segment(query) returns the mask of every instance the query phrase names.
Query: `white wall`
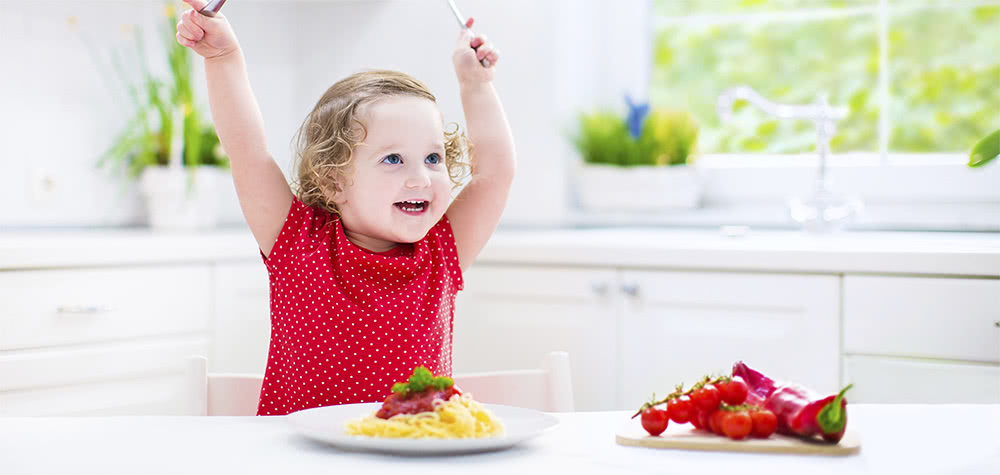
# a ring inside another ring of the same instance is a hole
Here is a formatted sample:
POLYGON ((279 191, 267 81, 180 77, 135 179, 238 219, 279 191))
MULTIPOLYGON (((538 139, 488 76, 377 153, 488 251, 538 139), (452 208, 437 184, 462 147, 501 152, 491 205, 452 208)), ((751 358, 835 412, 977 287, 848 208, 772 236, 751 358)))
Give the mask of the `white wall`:
MULTIPOLYGON (((125 225, 142 223, 142 206, 134 187, 94 167, 96 160, 123 124, 129 109, 110 66, 110 50, 132 48, 132 36, 122 26, 141 23, 151 66, 164 74, 159 29, 162 25, 162 3, 154 1, 0 1, 0 82, 0 164, 0 227, 125 225), (48 192, 39 186, 48 179, 48 192)), ((503 223, 507 225, 551 225, 561 221, 570 202, 566 169, 575 156, 565 137, 575 113, 598 102, 618 106, 627 90, 642 98, 648 73, 640 66, 648 52, 645 0, 612 1, 534 0, 458 0, 464 14, 477 17, 476 31, 487 34, 503 52, 496 83, 513 129, 519 152, 519 171, 503 223)), ((242 0, 228 3, 224 11, 238 33, 248 61, 249 74, 265 118, 270 149, 287 173, 291 156, 290 141, 301 120, 326 88, 347 74, 369 68, 401 69, 427 82, 437 96, 446 120, 464 123, 449 55, 459 30, 443 0, 280 1, 242 0)), ((226 221, 240 223, 239 211, 231 200, 226 221)))

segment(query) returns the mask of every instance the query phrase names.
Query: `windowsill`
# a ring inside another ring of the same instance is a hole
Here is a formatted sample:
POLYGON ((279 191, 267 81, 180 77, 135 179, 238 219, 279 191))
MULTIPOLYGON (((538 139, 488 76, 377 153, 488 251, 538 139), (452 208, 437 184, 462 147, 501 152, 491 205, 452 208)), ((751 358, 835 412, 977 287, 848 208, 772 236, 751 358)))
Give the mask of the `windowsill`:
MULTIPOLYGON (((845 230, 912 231, 953 231, 998 232, 1000 226, 1000 164, 991 164, 981 168, 966 167, 967 157, 960 154, 892 155, 883 160, 877 153, 834 155, 828 162, 827 175, 832 190, 860 199, 864 205, 864 212, 853 222, 845 226, 845 230)), ((800 229, 800 225, 789 218, 786 204, 792 196, 809 196, 817 185, 817 155, 790 156, 758 155, 707 155, 700 158, 696 165, 702 180, 703 199, 701 208, 652 213, 607 212, 595 213, 572 206, 563 225, 571 227, 636 226, 716 227, 731 225, 773 229, 800 229)))
MULTIPOLYGON (((785 205, 777 203, 763 203, 759 204, 707 206, 696 209, 657 213, 597 213, 576 209, 570 212, 564 226, 578 228, 654 226, 696 228, 716 228, 726 226, 742 226, 765 229, 802 229, 800 225, 790 219, 785 205)), ((978 204, 927 204, 915 205, 867 204, 859 219, 845 226, 844 231, 919 231, 1000 232, 1000 203, 982 203, 978 204)))

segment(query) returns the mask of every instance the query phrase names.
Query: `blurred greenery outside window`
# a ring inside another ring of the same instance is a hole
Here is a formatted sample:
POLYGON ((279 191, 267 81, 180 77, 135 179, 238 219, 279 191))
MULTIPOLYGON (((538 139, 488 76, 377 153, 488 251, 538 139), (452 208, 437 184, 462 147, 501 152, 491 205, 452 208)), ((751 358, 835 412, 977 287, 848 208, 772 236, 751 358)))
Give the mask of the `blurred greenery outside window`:
POLYGON ((711 154, 793 154, 815 152, 815 125, 806 121, 774 119, 746 102, 738 102, 732 119, 722 124, 715 108, 719 93, 730 87, 746 83, 772 101, 793 104, 812 103, 821 92, 827 94, 831 104, 849 107, 849 116, 839 124, 830 149, 835 153, 866 152, 883 154, 966 154, 973 144, 1000 125, 1000 1, 940 0, 653 0, 655 23, 650 101, 653 105, 688 109, 700 123, 699 152, 711 154))

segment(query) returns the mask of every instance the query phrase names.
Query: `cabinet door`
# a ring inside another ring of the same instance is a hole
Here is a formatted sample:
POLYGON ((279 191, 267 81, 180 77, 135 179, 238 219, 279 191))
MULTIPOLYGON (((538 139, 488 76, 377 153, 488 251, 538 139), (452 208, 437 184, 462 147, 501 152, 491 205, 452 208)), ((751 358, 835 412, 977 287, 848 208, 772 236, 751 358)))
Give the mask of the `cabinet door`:
POLYGON ((127 340, 132 338, 200 333, 207 331, 211 308, 211 273, 208 265, 167 265, 161 266, 0 272, 0 302, 4 303, 0 315, 0 350, 14 350, 127 340))
POLYGON ((79 385, 51 387, 21 391, 0 392, 0 416, 143 416, 186 415, 177 389, 184 387, 185 381, 183 373, 167 374, 97 382, 79 385))
POLYGON ((597 269, 518 266, 496 266, 476 265, 465 274, 465 290, 460 292, 456 304, 453 353, 454 372, 470 372, 538 368, 544 355, 551 351, 568 351, 571 363, 576 410, 611 410, 615 404, 616 321, 611 291, 616 275, 614 271, 597 269))
POLYGON ((839 278, 834 276, 687 272, 624 271, 622 277, 623 287, 629 297, 624 301, 622 341, 624 398, 625 408, 636 408, 655 391, 658 396, 667 395, 682 381, 687 388, 705 373, 729 374, 734 362, 740 360, 776 379, 796 381, 823 393, 837 390, 840 376, 839 278))
POLYGON ((989 363, 1000 363, 1000 280, 987 279, 868 276, 846 276, 844 282, 844 313, 845 353, 857 354, 937 358, 989 363))
POLYGON ((268 273, 264 265, 258 262, 218 264, 215 269, 215 280, 217 291, 214 331, 213 351, 209 361, 211 371, 220 372, 234 372, 263 374, 266 364, 270 338, 270 309, 268 273))
POLYGON ((1000 365, 981 363, 959 363, 921 359, 850 355, 844 358, 845 380, 854 384, 849 396, 851 403, 893 403, 897 404, 916 403, 979 403, 1000 404, 1000 365))
POLYGON ((122 341, 98 345, 84 345, 0 353, 0 416, 69 415, 172 415, 183 414, 185 361, 193 354, 206 354, 209 340, 203 335, 185 337, 122 341))

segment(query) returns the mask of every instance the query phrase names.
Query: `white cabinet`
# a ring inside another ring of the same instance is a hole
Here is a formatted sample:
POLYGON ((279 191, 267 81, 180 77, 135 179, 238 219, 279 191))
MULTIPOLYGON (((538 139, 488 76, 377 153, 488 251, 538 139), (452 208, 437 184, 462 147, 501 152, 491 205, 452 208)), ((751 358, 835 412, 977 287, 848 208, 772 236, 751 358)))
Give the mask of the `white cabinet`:
POLYGON ((864 402, 933 402, 1000 403, 1000 279, 876 276, 846 276, 844 282, 844 338, 845 380, 856 384, 851 401, 864 402))
POLYGON ((845 319, 845 352, 851 354, 873 354, 935 358, 1000 363, 1000 328, 996 327, 1000 319, 1000 280, 955 278, 890 277, 874 276, 847 276, 844 283, 845 319))
POLYGON ((3 304, 0 320, 0 349, 8 350, 47 347, 158 335, 204 332, 208 324, 211 279, 209 265, 199 266, 154 266, 150 267, 15 271, 0 273, 0 300, 3 304))
POLYGON ((617 368, 616 341, 617 334, 614 303, 616 274, 613 270, 588 268, 476 265, 465 273, 465 290, 459 293, 456 305, 453 340, 453 372, 468 372, 538 367, 547 352, 559 350, 569 352, 573 379, 575 403, 578 410, 608 409, 614 406, 616 396, 614 380, 617 368))
POLYGON ((194 353, 209 356, 212 371, 264 373, 270 334, 269 311, 269 283, 266 268, 259 262, 248 260, 197 264, 39 270, 14 270, 0 273, 0 396, 0 415, 84 415, 179 414, 185 409, 180 405, 184 361, 194 353))
POLYGON ((212 331, 213 346, 209 361, 210 371, 264 374, 270 339, 270 316, 269 279, 266 267, 259 261, 216 263, 214 281, 216 294, 215 305, 215 318, 212 331))
POLYGON ((977 363, 957 363, 939 360, 877 356, 846 355, 844 359, 845 379, 854 383, 849 400, 853 402, 870 403, 1000 403, 1000 365, 977 363))
POLYGON ((17 270, 0 273, 0 390, 0 415, 116 415, 123 414, 178 413, 181 409, 177 402, 182 379, 183 359, 195 353, 205 353, 209 348, 208 328, 211 312, 211 270, 208 264, 59 270, 17 270))
POLYGON ((0 416, 97 415, 125 415, 182 414, 184 410, 180 403, 180 392, 184 386, 182 362, 192 354, 204 354, 208 347, 208 338, 196 335, 148 341, 140 339, 133 342, 112 342, 84 347, 52 348, 8 353, 0 350, 0 416))
POLYGON ((839 278, 834 276, 696 272, 642 271, 628 270, 622 276, 627 295, 621 319, 622 384, 625 407, 633 408, 648 400, 653 391, 662 397, 683 381, 686 388, 706 374, 729 374, 734 362, 741 360, 776 379, 795 381, 821 392, 833 393, 838 390, 840 369, 839 278))
MULTIPOLYGON (((655 391, 659 395, 704 374, 726 372, 739 358, 779 379, 794 380, 828 393, 851 381, 850 402, 1000 402, 1000 277, 988 272, 1000 263, 995 252, 946 249, 936 254, 922 249, 855 251, 851 247, 826 250, 826 241, 708 242, 667 237, 668 243, 637 241, 624 248, 612 233, 600 238, 600 245, 576 243, 569 231, 566 236, 532 235, 470 268, 456 307, 453 354, 455 372, 537 367, 545 353, 559 349, 570 353, 578 410, 633 408, 655 391), (917 276, 910 273, 941 270, 931 266, 935 259, 955 263, 951 272, 969 272, 976 276, 917 276), (858 266, 858 258, 884 260, 881 266, 858 266), (812 268, 796 267, 798 257, 815 260, 812 268), (966 258, 984 260, 982 265, 961 264, 966 258), (847 259, 843 266, 829 259, 847 259)), ((0 415, 167 414, 176 412, 182 362, 193 353, 209 355, 212 371, 261 373, 265 367, 270 334, 268 277, 250 234, 242 231, 213 237, 89 235, 78 248, 66 249, 61 239, 33 244, 35 239, 13 239, 0 248, 5 266, 0 274, 0 415)))
POLYGON ((664 270, 590 266, 477 265, 470 269, 456 309, 455 338, 455 371, 499 370, 535 366, 545 352, 562 349, 571 353, 576 403, 580 410, 635 408, 654 392, 662 396, 680 382, 688 386, 706 373, 728 373, 734 361, 743 360, 776 379, 795 381, 822 393, 833 393, 848 383, 855 384, 849 395, 850 402, 925 403, 1000 403, 1000 280, 991 278, 798 274, 664 270))
POLYGON ((837 390, 840 371, 839 277, 821 276, 625 270, 613 268, 504 266, 476 265, 466 274, 466 286, 456 306, 454 358, 456 372, 535 367, 544 353, 555 350, 569 351, 573 372, 575 400, 578 410, 605 410, 637 407, 653 393, 666 394, 679 382, 690 384, 700 375, 730 371, 733 362, 743 359, 777 377, 794 380, 821 390, 837 390))

